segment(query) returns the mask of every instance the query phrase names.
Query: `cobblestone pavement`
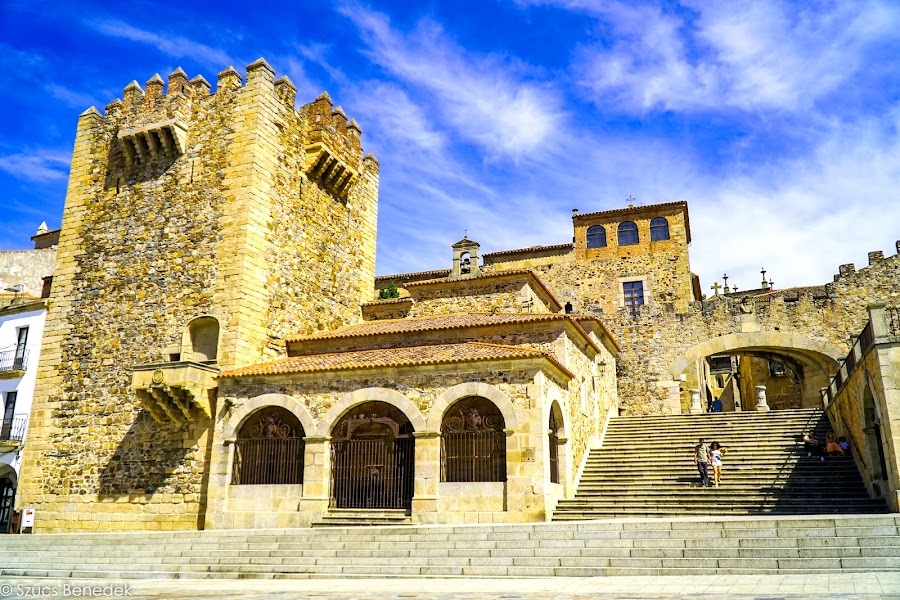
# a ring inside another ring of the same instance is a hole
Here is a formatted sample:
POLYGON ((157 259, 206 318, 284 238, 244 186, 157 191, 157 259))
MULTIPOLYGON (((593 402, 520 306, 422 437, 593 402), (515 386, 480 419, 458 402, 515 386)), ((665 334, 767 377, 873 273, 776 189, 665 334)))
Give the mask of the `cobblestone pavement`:
POLYGON ((388 600, 399 599, 472 600, 481 598, 504 600, 670 599, 734 600, 827 599, 863 600, 900 597, 900 573, 866 573, 826 575, 734 575, 712 576, 559 578, 505 579, 351 579, 267 580, 121 580, 115 581, 81 580, 18 579, 0 578, 0 600, 28 598, 125 597, 137 600, 258 600, 333 599, 388 600))

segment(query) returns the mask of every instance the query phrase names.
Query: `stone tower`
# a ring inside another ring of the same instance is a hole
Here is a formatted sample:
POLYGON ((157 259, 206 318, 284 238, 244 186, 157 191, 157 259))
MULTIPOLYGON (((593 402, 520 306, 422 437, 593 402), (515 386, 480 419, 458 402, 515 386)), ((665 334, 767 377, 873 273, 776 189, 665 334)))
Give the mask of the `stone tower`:
POLYGON ((295 110, 296 88, 261 59, 248 66, 246 81, 231 67, 219 74, 215 94, 202 76, 191 79, 179 68, 165 82, 156 74, 143 89, 134 81, 100 114, 93 106, 79 117, 41 364, 17 504, 37 507, 37 530, 194 528, 203 523, 212 426, 225 403, 217 397, 215 374, 221 369, 257 363, 283 352, 285 334, 310 333, 360 321, 360 303, 373 299, 377 206, 378 162, 362 153, 359 126, 324 94, 295 110))

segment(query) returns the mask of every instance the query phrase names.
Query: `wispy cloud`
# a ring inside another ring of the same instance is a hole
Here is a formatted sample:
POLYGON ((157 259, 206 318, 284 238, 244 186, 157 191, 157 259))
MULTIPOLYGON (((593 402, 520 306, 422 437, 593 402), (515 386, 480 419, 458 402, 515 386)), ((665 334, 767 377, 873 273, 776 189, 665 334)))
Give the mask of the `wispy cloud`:
POLYGON ((516 156, 533 152, 554 133, 562 118, 561 100, 548 84, 530 80, 500 56, 488 56, 471 53, 457 45, 437 23, 423 19, 412 33, 404 34, 392 28, 387 16, 354 6, 343 11, 358 27, 366 44, 369 59, 410 87, 433 98, 440 113, 462 136, 484 148, 489 155, 516 156))
POLYGON ((57 84, 49 84, 43 87, 49 94, 58 99, 73 107, 84 109, 96 102, 95 96, 87 93, 79 92, 57 84))
POLYGON ((233 62, 225 51, 180 36, 167 34, 163 35, 138 28, 119 20, 99 20, 86 23, 94 30, 106 36, 125 39, 138 43, 154 46, 161 52, 174 58, 189 58, 216 68, 220 68, 233 62))
POLYGON ((766 109, 803 110, 852 79, 865 65, 868 49, 887 40, 900 40, 900 7, 879 0, 851 3, 816 2, 791 5, 780 0, 739 3, 708 0, 682 0, 681 6, 595 0, 518 0, 519 5, 551 5, 586 14, 596 19, 603 30, 610 29, 615 43, 582 46, 576 56, 576 68, 583 84, 601 104, 629 109, 700 110, 718 109, 729 106, 745 110, 766 109))
POLYGON ((64 151, 43 149, 34 151, 0 156, 0 169, 19 179, 34 181, 44 181, 64 179, 68 177, 68 173, 71 160, 71 154, 64 151))

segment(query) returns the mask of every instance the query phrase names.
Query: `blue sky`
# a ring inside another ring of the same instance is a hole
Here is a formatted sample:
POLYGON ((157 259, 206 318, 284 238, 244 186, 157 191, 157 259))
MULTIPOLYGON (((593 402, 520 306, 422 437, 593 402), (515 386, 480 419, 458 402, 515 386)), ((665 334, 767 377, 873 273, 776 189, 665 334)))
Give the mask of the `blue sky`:
POLYGON ((688 200, 692 227, 691 265, 706 289, 725 272, 742 289, 759 286, 761 266, 778 287, 826 283, 846 261, 864 267, 871 249, 894 255, 900 224, 900 3, 872 1, 753 2, 561 0, 269 3, 52 2, 5 0, 0 4, 0 109, 0 192, 0 249, 24 248, 40 221, 59 227, 77 115, 92 104, 102 110, 133 78, 143 85, 157 71, 165 77, 178 66, 212 81, 228 64, 242 70, 260 55, 298 86, 298 103, 308 102, 325 89, 363 128, 363 144, 381 163, 378 274, 449 267, 450 247, 465 231, 488 251, 571 241, 571 208, 587 212, 624 207, 630 195, 640 204, 688 200))

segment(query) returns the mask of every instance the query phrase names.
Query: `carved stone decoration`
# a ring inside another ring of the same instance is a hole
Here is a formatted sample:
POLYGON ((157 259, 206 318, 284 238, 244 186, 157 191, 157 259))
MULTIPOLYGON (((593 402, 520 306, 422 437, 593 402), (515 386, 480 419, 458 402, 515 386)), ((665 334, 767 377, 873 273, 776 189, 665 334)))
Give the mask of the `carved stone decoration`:
POLYGON ((132 386, 143 406, 154 420, 161 423, 181 423, 212 418, 213 410, 209 394, 218 387, 215 378, 219 372, 219 368, 213 365, 188 361, 136 365, 132 370, 132 386))
POLYGON ((443 419, 441 428, 442 432, 450 432, 454 433, 480 431, 502 431, 504 427, 504 419, 498 409, 487 399, 473 397, 461 400, 448 410, 443 419))

